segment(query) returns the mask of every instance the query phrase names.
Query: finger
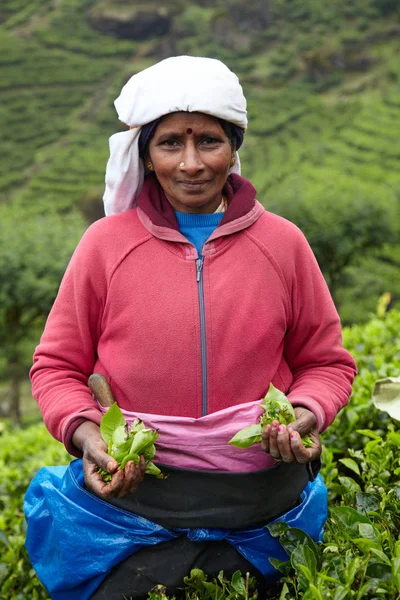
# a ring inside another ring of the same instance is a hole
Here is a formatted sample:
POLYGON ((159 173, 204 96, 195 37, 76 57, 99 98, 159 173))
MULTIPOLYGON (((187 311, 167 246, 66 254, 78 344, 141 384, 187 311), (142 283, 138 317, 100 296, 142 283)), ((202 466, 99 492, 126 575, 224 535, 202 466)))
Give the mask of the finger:
POLYGON ((144 476, 144 472, 146 467, 144 462, 144 471, 141 462, 138 466, 132 461, 128 461, 123 470, 124 476, 124 481, 118 493, 118 497, 123 497, 135 491, 143 480, 144 476))
POLYGON ((105 486, 102 490, 102 494, 105 499, 119 496, 120 493, 124 486, 125 481, 124 472, 123 470, 119 470, 113 474, 110 482, 105 484, 105 486))
POLYGON ((284 425, 279 425, 277 432, 277 445, 280 455, 282 461, 289 463, 295 462, 295 457, 291 449, 291 444, 290 444, 288 428, 284 425))
POLYGON ((289 435, 290 435, 290 442, 291 450, 295 458, 296 462, 303 464, 315 460, 320 457, 321 451, 321 444, 318 435, 312 435, 313 442, 313 446, 308 448, 304 447, 300 434, 296 431, 291 431, 289 435))
POLYGON ((270 451, 270 437, 271 427, 268 423, 262 433, 261 447, 265 452, 269 453, 270 451))
POLYGON ((305 434, 309 433, 314 430, 317 426, 317 421, 315 415, 309 410, 302 407, 296 407, 295 410, 296 419, 289 425, 292 429, 299 432, 300 436, 304 436, 305 434))
POLYGON ((85 458, 86 458, 92 463, 108 472, 112 474, 116 472, 118 468, 118 462, 105 451, 103 447, 98 447, 101 446, 96 444, 90 447, 85 454, 85 458))
POLYGON ((129 461, 125 466, 124 471, 124 483, 119 493, 119 497, 122 497, 126 495, 135 491, 139 485, 143 480, 147 466, 144 456, 141 456, 138 466, 133 461, 129 461))
POLYGON ((269 440, 269 452, 272 457, 276 460, 280 460, 281 456, 280 451, 278 445, 278 432, 279 422, 275 420, 271 424, 269 440))
POLYGON ((111 482, 105 482, 102 476, 98 471, 98 467, 92 463, 85 460, 83 462, 85 482, 88 489, 101 498, 106 499, 117 494, 122 486, 124 477, 122 471, 117 471, 112 477, 111 482))

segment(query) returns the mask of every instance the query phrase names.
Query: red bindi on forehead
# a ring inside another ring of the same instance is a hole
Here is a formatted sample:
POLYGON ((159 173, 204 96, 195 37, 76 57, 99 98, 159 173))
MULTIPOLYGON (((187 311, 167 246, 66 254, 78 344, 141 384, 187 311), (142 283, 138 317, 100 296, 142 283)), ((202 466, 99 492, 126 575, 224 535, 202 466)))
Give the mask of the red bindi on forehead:
POLYGON ((192 128, 188 128, 186 131, 187 134, 189 135, 193 133, 193 132, 192 128))

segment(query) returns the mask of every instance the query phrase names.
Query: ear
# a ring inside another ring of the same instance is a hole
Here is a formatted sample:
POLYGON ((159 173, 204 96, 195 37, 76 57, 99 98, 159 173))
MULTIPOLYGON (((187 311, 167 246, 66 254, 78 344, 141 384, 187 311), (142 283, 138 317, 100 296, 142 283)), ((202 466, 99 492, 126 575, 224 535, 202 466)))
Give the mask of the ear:
POLYGON ((151 158, 150 153, 151 152, 147 151, 146 152, 143 159, 145 170, 145 176, 152 172, 154 172, 154 170, 151 158))

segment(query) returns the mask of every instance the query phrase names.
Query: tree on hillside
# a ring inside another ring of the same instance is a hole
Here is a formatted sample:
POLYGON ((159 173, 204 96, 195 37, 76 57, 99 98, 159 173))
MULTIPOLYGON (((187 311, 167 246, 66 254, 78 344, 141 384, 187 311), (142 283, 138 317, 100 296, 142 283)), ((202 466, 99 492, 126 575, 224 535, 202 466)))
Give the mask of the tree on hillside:
POLYGON ((76 214, 62 215, 51 213, 44 214, 18 205, 0 204, 0 378, 9 382, 8 404, 2 412, 11 418, 14 424, 21 424, 20 405, 20 388, 21 380, 26 377, 31 361, 33 346, 37 343, 40 330, 55 298, 64 271, 75 246, 84 229, 82 218, 76 214))
POLYGON ((280 191, 279 195, 273 203, 266 199, 265 205, 268 209, 294 222, 305 234, 316 256, 329 287, 336 306, 338 306, 337 290, 345 283, 346 269, 351 265, 355 265, 370 252, 382 247, 387 243, 394 243, 400 239, 398 212, 398 202, 388 192, 370 184, 344 176, 320 185, 307 186, 307 181, 299 176, 293 176, 280 191))

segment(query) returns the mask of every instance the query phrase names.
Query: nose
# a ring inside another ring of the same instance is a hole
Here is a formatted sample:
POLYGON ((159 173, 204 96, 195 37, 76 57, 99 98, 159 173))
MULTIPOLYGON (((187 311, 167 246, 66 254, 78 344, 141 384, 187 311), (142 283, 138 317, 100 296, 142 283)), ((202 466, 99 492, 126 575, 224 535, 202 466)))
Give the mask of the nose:
POLYGON ((180 169, 184 171, 190 175, 193 175, 204 168, 204 164, 202 158, 201 153, 195 144, 190 143, 186 145, 183 151, 179 160, 180 169))

